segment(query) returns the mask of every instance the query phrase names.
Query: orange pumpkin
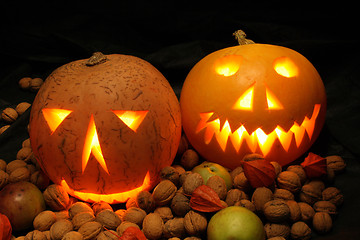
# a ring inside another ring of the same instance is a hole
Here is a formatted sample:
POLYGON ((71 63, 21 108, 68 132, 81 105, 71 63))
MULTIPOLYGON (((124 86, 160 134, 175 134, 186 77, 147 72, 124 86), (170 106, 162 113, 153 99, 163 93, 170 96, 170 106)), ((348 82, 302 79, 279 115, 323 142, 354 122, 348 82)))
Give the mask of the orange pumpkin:
POLYGON ((261 154, 270 161, 277 161, 283 166, 293 161, 306 151, 313 143, 319 134, 325 120, 326 104, 326 96, 323 83, 317 71, 307 59, 296 51, 284 47, 264 44, 247 44, 227 48, 214 52, 205 57, 194 66, 186 78, 182 90, 180 100, 183 128, 190 142, 196 150, 208 160, 219 163, 230 168, 235 168, 244 155, 250 153, 257 153, 261 154))
POLYGON ((162 168, 171 164, 175 156, 181 133, 181 120, 179 103, 170 85, 161 73, 149 63, 136 57, 117 54, 101 56, 93 63, 93 58, 71 62, 57 69, 48 77, 38 93, 32 107, 30 119, 30 138, 33 151, 40 165, 44 171, 54 183, 60 184, 72 195, 85 201, 114 203, 123 202, 135 195, 140 191, 152 188, 157 182, 159 178, 158 174, 162 168))

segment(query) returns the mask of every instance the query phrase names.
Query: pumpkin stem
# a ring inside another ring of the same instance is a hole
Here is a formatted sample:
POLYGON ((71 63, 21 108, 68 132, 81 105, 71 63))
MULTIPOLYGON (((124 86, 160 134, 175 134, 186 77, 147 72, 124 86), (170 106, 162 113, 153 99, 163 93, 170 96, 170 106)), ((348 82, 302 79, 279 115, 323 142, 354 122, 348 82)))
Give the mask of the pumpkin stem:
POLYGON ((242 30, 238 30, 234 32, 233 35, 238 42, 240 44, 238 45, 254 44, 255 42, 249 39, 246 39, 246 35, 244 31, 242 30))
POLYGON ((103 53, 99 52, 94 52, 92 56, 90 57, 86 63, 87 66, 92 66, 103 63, 104 62, 108 60, 106 56, 103 53))

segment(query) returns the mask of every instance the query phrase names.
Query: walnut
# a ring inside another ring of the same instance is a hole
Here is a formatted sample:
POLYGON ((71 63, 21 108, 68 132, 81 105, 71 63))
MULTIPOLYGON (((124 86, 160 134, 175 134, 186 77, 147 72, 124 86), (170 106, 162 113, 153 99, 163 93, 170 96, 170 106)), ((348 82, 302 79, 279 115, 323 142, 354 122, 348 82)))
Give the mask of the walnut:
POLYGON ((138 225, 134 223, 126 221, 124 221, 117 227, 116 231, 119 235, 120 236, 122 235, 125 230, 129 227, 135 227, 139 229, 140 229, 138 225))
POLYGON ((184 225, 184 218, 175 218, 168 220, 164 225, 163 232, 164 230, 164 237, 168 238, 175 237, 183 238, 185 236, 186 232, 184 225))
POLYGON ((5 171, 6 171, 7 162, 5 160, 1 159, 0 160, 0 170, 5 171))
POLYGON ((295 173, 299 176, 301 184, 304 184, 307 178, 306 174, 302 166, 300 165, 292 165, 287 168, 287 171, 291 171, 295 173))
POLYGON ((177 190, 177 188, 174 184, 174 183, 169 180, 162 180, 155 188, 152 194, 156 205, 159 206, 163 206, 168 204, 172 199, 174 197, 177 190))
POLYGON ((239 174, 242 172, 243 172, 243 170, 242 166, 240 166, 236 167, 234 170, 233 169, 230 173, 232 180, 233 182, 234 180, 234 178, 239 174))
POLYGON ((204 181, 202 177, 199 173, 189 173, 191 174, 187 175, 184 181, 182 186, 185 193, 186 194, 191 195, 194 190, 201 185, 205 184, 204 183, 204 181))
POLYGON ((98 236, 97 235, 96 240, 117 240, 119 239, 118 234, 116 231, 112 230, 108 230, 100 232, 98 236))
POLYGON ((219 176, 215 175, 213 176, 212 176, 207 180, 206 185, 213 189, 217 194, 221 200, 224 200, 226 198, 227 194, 227 187, 224 179, 219 176))
POLYGON ((96 215, 101 211, 107 209, 111 210, 112 212, 113 210, 110 204, 105 202, 96 202, 92 204, 91 207, 93 209, 94 215, 96 215))
POLYGON ((275 189, 275 190, 273 195, 274 199, 293 200, 295 199, 294 194, 288 190, 284 189, 275 189))
POLYGON ((29 181, 30 179, 30 173, 29 169, 25 167, 20 167, 22 168, 18 168, 11 172, 11 174, 9 176, 8 181, 11 183, 23 181, 29 181))
POLYGON ((81 212, 91 212, 93 215, 94 213, 91 207, 87 204, 83 202, 77 202, 73 204, 72 204, 69 209, 68 211, 69 213, 69 217, 72 218, 76 215, 81 212))
POLYGON ((23 103, 19 103, 16 107, 15 109, 19 115, 22 115, 31 105, 30 103, 26 102, 21 102, 23 103))
POLYGON ((30 88, 30 82, 32 78, 28 77, 23 77, 25 78, 21 78, 18 83, 20 88, 26 90, 30 88))
POLYGON ((274 167, 276 175, 277 177, 278 175, 278 174, 282 172, 282 166, 277 162, 270 162, 274 167))
POLYGON ((183 186, 183 184, 185 180, 188 175, 192 174, 192 172, 190 171, 186 171, 180 174, 179 182, 179 186, 183 186))
POLYGON ((235 176, 233 182, 234 188, 236 188, 245 192, 247 192, 251 190, 252 188, 247 178, 246 177, 244 172, 242 172, 235 176))
POLYGON ((257 211, 256 210, 255 205, 253 204, 254 203, 246 199, 243 199, 239 201, 234 204, 234 206, 240 206, 244 207, 253 212, 257 211))
POLYGON ((31 160, 32 154, 33 156, 32 149, 29 147, 22 147, 17 153, 16 158, 19 160, 24 160, 25 162, 29 162, 30 158, 31 160))
POLYGON ((191 209, 190 204, 189 206, 190 201, 184 194, 180 193, 176 193, 176 194, 172 200, 171 203, 171 209, 174 214, 181 217, 184 217, 186 213, 188 213, 191 209))
POLYGON ((295 223, 291 226, 291 232, 290 232, 292 239, 297 240, 307 240, 311 238, 311 231, 310 227, 304 222, 300 221, 295 223))
POLYGON ((26 233, 25 239, 28 240, 47 240, 47 239, 46 235, 42 232, 38 230, 34 230, 32 231, 27 234, 26 233))
POLYGON ((163 233, 164 222, 163 221, 159 214, 155 213, 150 213, 144 218, 143 223, 143 228, 142 230, 145 236, 149 239, 160 239, 163 233))
POLYGON ((82 240, 84 239, 82 234, 76 231, 71 231, 67 233, 66 233, 61 240, 82 240))
POLYGON ((260 188, 256 188, 252 196, 251 202, 252 201, 255 207, 256 211, 262 212, 265 204, 270 201, 273 200, 273 194, 271 190, 265 187, 258 187, 260 188))
POLYGON ((0 170, 0 189, 2 189, 8 182, 9 174, 5 172, 2 170, 0 170))
POLYGON ((174 168, 170 166, 165 166, 160 172, 160 178, 163 180, 169 180, 175 184, 177 186, 179 183, 180 174, 174 168))
POLYGON ((346 164, 344 160, 339 156, 333 155, 335 156, 330 156, 326 157, 327 167, 331 169, 336 173, 342 172, 346 167, 346 164))
POLYGON ((52 240, 61 240, 64 235, 68 232, 69 232, 73 230, 73 226, 71 222, 70 221, 65 219, 62 219, 57 221, 51 226, 50 231, 50 236, 52 240))
POLYGON ((192 169, 199 164, 199 157, 196 151, 195 151, 191 149, 187 149, 183 154, 180 160, 181 165, 187 170, 191 170, 192 169))
POLYGON ((155 206, 155 201, 152 194, 148 191, 143 190, 138 193, 135 199, 136 203, 137 206, 142 209, 146 212, 148 213, 154 210, 155 206))
POLYGON ((69 204, 70 201, 68 193, 61 186, 57 184, 52 184, 47 187, 43 193, 43 196, 46 204, 53 210, 58 211, 66 209, 69 204))
POLYGON ((26 167, 27 165, 28 164, 24 161, 22 160, 14 160, 10 162, 6 165, 6 173, 11 174, 11 172, 18 168, 22 167, 26 167))
MULTIPOLYGON (((0 128, 0 135, 6 131, 10 126, 11 125, 5 125, 1 127, 0 128)), ((1 120, 1 115, 0 118, 1 120)))
POLYGON ((30 182, 37 186, 40 190, 45 190, 49 185, 50 181, 46 174, 41 170, 38 170, 31 174, 30 178, 30 182))
POLYGON ((70 219, 69 214, 70 213, 66 210, 61 210, 63 211, 54 212, 56 216, 56 218, 57 220, 62 219, 68 219, 68 220, 70 219))
POLYGON ((145 218, 146 214, 147 213, 143 210, 139 208, 135 207, 128 208, 124 215, 123 218, 124 221, 128 221, 137 224, 140 228, 142 225, 143 219, 145 218))
POLYGON ((321 190, 317 188, 310 184, 306 184, 302 186, 299 196, 300 201, 308 203, 310 205, 312 205, 316 202, 320 200, 321 200, 322 195, 321 194, 321 190))
POLYGON ((267 238, 271 238, 279 236, 284 238, 287 239, 290 234, 290 226, 286 223, 266 223, 264 227, 264 228, 267 238))
POLYGON ((12 123, 15 122, 18 117, 18 114, 15 109, 9 107, 7 108, 6 108, 2 111, 1 116, 1 117, 4 121, 8 123, 12 123))
POLYGON ((301 212, 301 220, 305 222, 309 222, 313 217, 315 213, 314 209, 308 204, 304 202, 299 202, 298 204, 300 208, 301 212))
POLYGON ((332 219, 330 215, 328 213, 324 212, 316 212, 313 218, 313 226, 316 231, 321 234, 325 234, 325 233, 329 232, 332 227, 332 219))
POLYGON ((277 222, 277 223, 285 221, 290 217, 290 210, 288 206, 285 201, 276 199, 277 200, 271 200, 264 204, 263 209, 264 214, 267 219, 271 222, 277 222))
POLYGON ((91 221, 84 224, 79 228, 78 232, 81 234, 82 234, 84 240, 94 239, 101 231, 102 229, 102 225, 99 223, 95 221, 91 221))
POLYGON ((120 217, 114 212, 112 210, 108 209, 104 209, 96 215, 95 221, 99 222, 100 223, 105 227, 108 229, 112 230, 116 230, 116 228, 120 225, 121 221, 120 217))
POLYGON ((301 220, 301 211, 300 207, 296 201, 292 200, 285 201, 288 206, 290 211, 290 219, 292 222, 296 222, 300 220, 301 220))
POLYGON ((81 212, 77 214, 71 220, 75 230, 77 230, 84 224, 91 221, 94 221, 95 217, 93 213, 91 212, 81 212))
POLYGON ((336 206, 340 206, 343 202, 343 196, 340 190, 335 187, 329 187, 325 189, 324 189, 322 193, 322 199, 326 201, 328 201, 336 205, 336 206))
POLYGON ((225 201, 228 206, 232 206, 237 202, 243 199, 248 199, 248 197, 245 192, 242 191, 238 189, 230 189, 227 193, 227 195, 225 201))
POLYGON ((40 89, 40 88, 43 83, 43 80, 40 78, 33 78, 32 80, 31 78, 29 89, 31 90, 29 91, 36 92, 40 89))
POLYGON ((325 212, 331 215, 335 215, 337 212, 337 210, 336 205, 328 201, 317 201, 313 206, 314 210, 317 212, 325 212))
POLYGON ((119 209, 114 212, 119 216, 119 217, 122 222, 123 220, 123 218, 126 212, 126 209, 119 209))
POLYGON ((174 218, 173 214, 170 208, 165 206, 163 207, 159 207, 154 210, 154 213, 158 213, 162 219, 163 219, 164 223, 168 221, 169 220, 174 218))
POLYGON ((207 225, 207 220, 205 216, 205 215, 196 212, 191 210, 185 215, 184 220, 184 226, 187 233, 192 236, 198 236, 202 234, 206 231, 207 225))
POLYGON ((180 174, 178 175, 180 175, 185 172, 185 170, 183 166, 179 165, 175 165, 177 164, 171 166, 180 174))
POLYGON ((45 231, 49 230, 52 225, 57 221, 55 213, 49 210, 45 210, 47 211, 40 212, 34 219, 33 222, 33 226, 35 230, 44 231, 45 231))
POLYGON ((177 154, 175 155, 180 156, 189 148, 189 144, 187 139, 185 135, 183 134, 182 134, 179 145, 177 150, 177 154))
POLYGON ((290 171, 284 171, 280 173, 277 178, 278 187, 284 189, 286 189, 293 193, 295 193, 299 191, 301 187, 301 184, 299 176, 295 173, 290 171))

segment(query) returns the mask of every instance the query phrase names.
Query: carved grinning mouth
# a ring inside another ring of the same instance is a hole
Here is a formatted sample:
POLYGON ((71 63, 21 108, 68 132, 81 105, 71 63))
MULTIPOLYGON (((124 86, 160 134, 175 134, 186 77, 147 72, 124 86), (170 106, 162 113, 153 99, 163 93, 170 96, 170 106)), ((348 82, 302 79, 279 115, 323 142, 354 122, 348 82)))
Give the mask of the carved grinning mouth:
POLYGON ((271 133, 267 134, 260 128, 258 128, 250 134, 247 132, 246 128, 243 124, 233 132, 227 119, 220 130, 220 118, 209 121, 214 114, 214 112, 200 113, 200 120, 196 129, 196 133, 199 133, 204 130, 204 140, 206 144, 209 144, 212 140, 214 136, 220 147, 225 152, 229 138, 234 149, 238 152, 242 145, 243 144, 247 144, 249 148, 252 152, 255 152, 258 146, 264 156, 268 154, 275 140, 278 139, 285 151, 288 151, 292 141, 295 141, 297 147, 299 147, 306 133, 310 140, 312 138, 316 120, 320 111, 321 104, 315 104, 311 118, 305 117, 303 121, 300 125, 295 122, 289 130, 285 131, 279 124, 271 133))

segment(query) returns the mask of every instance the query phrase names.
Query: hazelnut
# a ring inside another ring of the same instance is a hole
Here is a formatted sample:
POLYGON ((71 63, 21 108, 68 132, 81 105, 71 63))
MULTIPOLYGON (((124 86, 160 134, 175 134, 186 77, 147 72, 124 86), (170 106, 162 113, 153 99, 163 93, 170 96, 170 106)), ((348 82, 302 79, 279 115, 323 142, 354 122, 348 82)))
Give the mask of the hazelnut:
POLYGON ((40 88, 43 83, 43 80, 40 78, 33 78, 32 80, 31 78, 29 89, 31 90, 29 91, 36 92, 40 89, 40 88))
POLYGON ((224 179, 219 176, 215 175, 213 176, 212 176, 207 180, 206 185, 214 190, 217 194, 221 200, 224 200, 226 198, 227 192, 227 187, 224 179))
POLYGON ((279 188, 286 189, 293 193, 295 193, 299 191, 301 187, 301 184, 299 176, 295 173, 290 171, 284 171, 280 173, 277 178, 277 181, 279 188))
POLYGON ((6 108, 2 111, 1 116, 1 117, 4 121, 8 123, 12 123, 15 122, 18 117, 18 114, 16 110, 12 108, 8 107, 9 108, 6 108))
POLYGON ((299 202, 298 204, 300 208, 301 214, 301 220, 305 222, 309 222, 313 217, 315 213, 314 209, 308 204, 304 202, 299 202))
POLYGON ((21 102, 23 103, 19 103, 16 107, 15 110, 17 111, 18 115, 22 115, 31 105, 32 104, 25 102, 21 102))
POLYGON ((300 165, 292 165, 287 168, 287 171, 291 171, 295 173, 299 176, 301 184, 304 184, 307 178, 306 174, 302 166, 300 165))
POLYGON ((252 201, 254 205, 256 210, 262 212, 265 204, 270 201, 273 200, 273 194, 271 190, 265 187, 258 187, 260 188, 256 188, 252 196, 251 202, 252 201))
POLYGON ((18 83, 20 88, 26 90, 30 88, 30 82, 32 78, 28 77, 23 77, 25 78, 21 78, 18 83))
MULTIPOLYGON (((116 230, 116 228, 120 225, 121 221, 120 217, 112 210, 108 209, 104 209, 96 215, 95 221, 99 222, 100 223, 105 227, 108 229, 112 230, 116 230)), ((125 214, 126 216, 126 213, 125 214)))
POLYGON ((309 184, 306 184, 302 186, 299 196, 300 201, 308 203, 309 205, 313 205, 316 202, 320 200, 321 200, 322 195, 321 194, 321 190, 309 184))
POLYGON ((87 204, 83 202, 77 202, 73 204, 72 204, 69 209, 68 211, 70 219, 71 218, 72 218, 79 213, 84 212, 89 212, 93 214, 95 214, 94 213, 91 207, 87 204))
POLYGON ((34 218, 33 223, 34 230, 45 231, 49 230, 52 225, 56 222, 56 217, 55 213, 49 210, 47 210, 45 211, 41 212, 34 218))
POLYGON ((100 223, 93 221, 83 224, 79 229, 78 232, 83 235, 84 240, 94 239, 100 232, 102 230, 102 226, 100 223))
POLYGON ((162 180, 155 188, 153 191, 152 195, 156 205, 159 206, 163 206, 168 204, 172 199, 174 197, 177 190, 177 188, 174 184, 174 183, 169 180, 162 180))
POLYGON ((175 184, 176 185, 180 184, 179 183, 179 180, 180 176, 178 172, 174 168, 170 166, 165 166, 160 172, 160 178, 163 180, 169 180, 175 184))
POLYGON ((330 156, 326 157, 327 166, 328 168, 333 170, 336 173, 342 172, 346 167, 346 164, 344 160, 339 156, 333 155, 335 156, 330 156))
POLYGON ((66 233, 61 240, 82 240, 84 239, 82 234, 76 231, 71 231, 67 233, 66 233))
POLYGON ((291 227, 291 232, 290 232, 292 239, 297 240, 307 240, 311 238, 311 230, 309 226, 305 223, 301 221, 294 223, 291 227))
POLYGON ((290 226, 286 223, 266 223, 264 227, 264 228, 267 238, 280 237, 287 239, 290 234, 290 226))
POLYGON ((140 227, 141 227, 144 219, 146 215, 146 212, 143 210, 139 208, 135 207, 130 207, 132 208, 127 209, 123 217, 123 220, 126 221, 131 222, 136 224, 140 227))
POLYGON ((137 206, 142 209, 146 212, 151 212, 155 207, 155 201, 152 194, 148 191, 143 190, 138 193, 135 199, 136 203, 137 206))
POLYGON ((187 149, 183 154, 180 160, 181 165, 187 170, 191 170, 192 169, 199 164, 199 157, 196 151, 195 151, 191 149, 187 149))
POLYGON ((81 212, 77 214, 71 220, 75 230, 77 230, 84 224, 91 221, 94 221, 95 217, 93 213, 91 212, 81 212))
POLYGON ((173 214, 170 208, 165 206, 163 207, 159 207, 154 210, 154 213, 158 213, 162 219, 163 219, 164 223, 168 221, 169 220, 174 218, 173 214))
POLYGON ((50 236, 52 240, 61 240, 64 235, 68 232, 72 231, 73 230, 73 226, 71 222, 70 221, 65 219, 63 219, 56 221, 50 228, 50 236))
POLYGON ((335 205, 332 203, 328 201, 317 201, 313 206, 314 210, 317 212, 325 212, 331 215, 335 215, 337 213, 337 209, 335 205))
POLYGON ((207 227, 207 220, 205 216, 204 215, 191 210, 185 215, 184 220, 184 226, 187 233, 192 236, 198 236, 205 232, 207 227))
POLYGON ((164 237, 168 238, 175 237, 183 238, 185 236, 186 232, 184 225, 184 218, 175 218, 168 220, 164 225, 163 232, 164 230, 164 237))
POLYGON ((58 211, 66 209, 69 204, 70 201, 68 193, 62 188, 62 186, 56 184, 52 184, 47 187, 43 193, 43 196, 46 204, 53 210, 58 211))
POLYGON ((194 190, 201 185, 205 184, 204 183, 204 181, 202 177, 199 173, 192 173, 188 175, 187 175, 184 182, 182 186, 185 194, 191 195, 194 190))
POLYGON ((329 232, 332 227, 332 221, 331 217, 328 213, 324 212, 316 212, 313 218, 313 226, 316 231, 321 234, 325 234, 325 233, 329 232))
POLYGON ((186 213, 188 213, 191 209, 190 205, 189 204, 190 201, 184 194, 180 193, 176 193, 176 194, 172 200, 171 203, 171 209, 174 214, 181 217, 184 217, 186 213))
POLYGON ((276 199, 277 200, 271 200, 264 204, 263 209, 264 214, 267 219, 271 222, 277 222, 277 223, 285 221, 290 217, 290 210, 288 206, 285 201, 276 199))
POLYGON ((322 193, 322 199, 326 201, 328 201, 336 205, 336 206, 340 206, 343 202, 343 196, 340 190, 335 187, 329 187, 325 189, 324 189, 322 193))
POLYGON ((230 189, 227 193, 227 195, 225 201, 226 202, 228 206, 232 206, 237 202, 243 199, 248 199, 248 197, 245 192, 242 191, 238 189, 230 189))
POLYGON ((143 226, 142 230, 145 236, 149 239, 160 239, 163 233, 164 222, 163 221, 159 214, 155 213, 150 213, 144 218, 143 222, 143 226))

